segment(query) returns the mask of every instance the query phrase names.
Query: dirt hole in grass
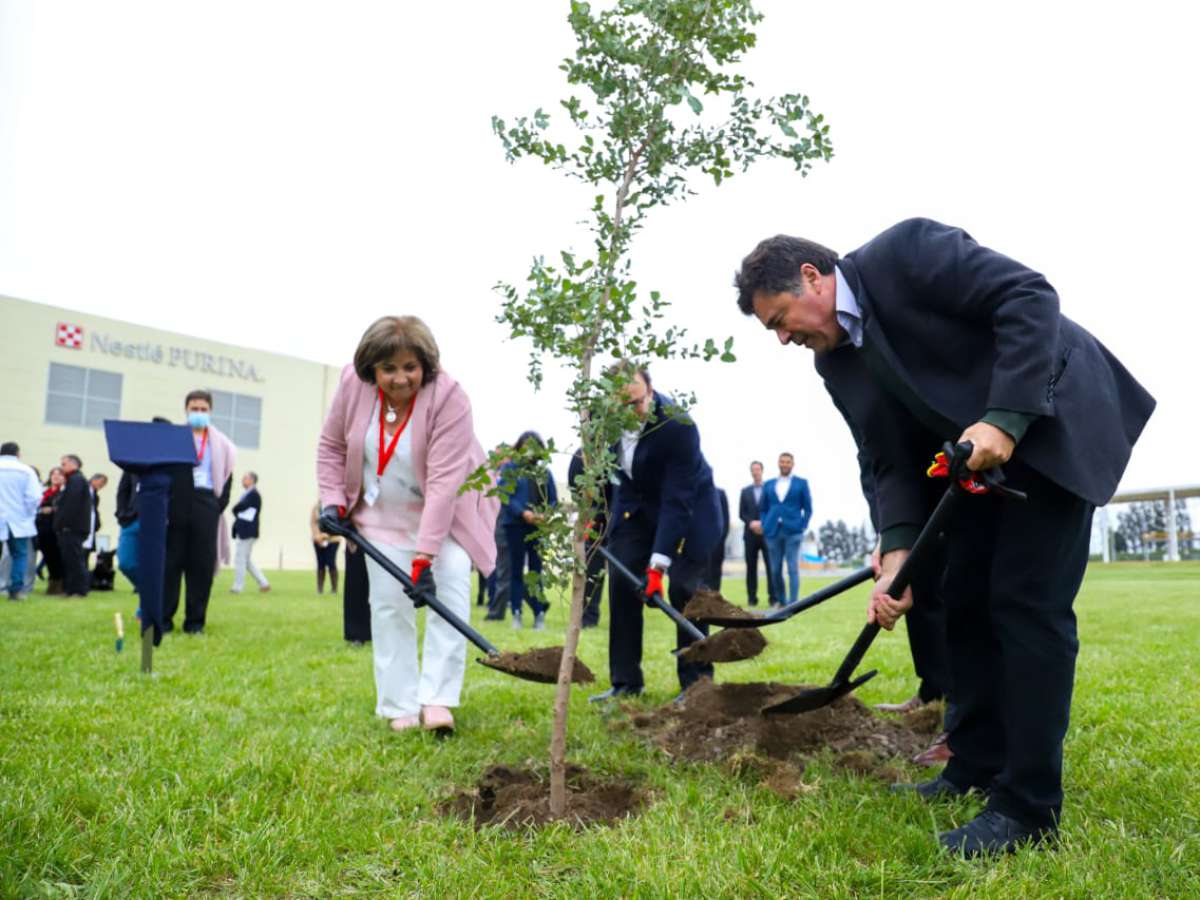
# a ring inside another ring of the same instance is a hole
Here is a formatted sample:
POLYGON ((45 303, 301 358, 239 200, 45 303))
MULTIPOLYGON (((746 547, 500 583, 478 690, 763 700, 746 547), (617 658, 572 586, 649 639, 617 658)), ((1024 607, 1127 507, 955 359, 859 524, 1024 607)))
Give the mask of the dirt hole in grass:
MULTIPOLYGON (((556 683, 562 658, 563 648, 559 646, 532 650, 520 653, 512 652, 505 652, 493 657, 483 657, 478 660, 482 665, 522 679, 542 683, 556 683)), ((592 683, 595 679, 594 674, 577 656, 572 671, 572 682, 580 684, 592 683)))
MULTIPOLYGON (((744 760, 761 760, 769 776, 781 762, 798 763, 829 750, 840 768, 893 781, 904 774, 892 764, 899 758, 907 759, 929 746, 931 734, 940 726, 940 713, 919 711, 901 718, 878 715, 853 696, 844 696, 825 708, 794 715, 762 716, 761 707, 786 699, 808 686, 773 683, 717 684, 704 679, 690 687, 683 701, 645 712, 627 705, 633 728, 674 758, 692 761, 732 763, 736 767, 744 760)), ((794 778, 794 770, 785 769, 786 778, 794 778)))
POLYGON ((765 637, 756 629, 725 629, 691 645, 680 652, 679 657, 693 663, 729 663, 748 659, 758 656, 768 644, 765 637))
POLYGON ((577 766, 569 765, 567 769, 568 800, 565 817, 557 820, 549 814, 549 777, 525 769, 494 765, 485 771, 474 789, 456 794, 441 805, 443 814, 474 822, 477 829, 492 826, 518 830, 560 822, 579 828, 595 824, 611 824, 636 814, 646 802, 647 795, 629 782, 619 779, 602 779, 577 766))

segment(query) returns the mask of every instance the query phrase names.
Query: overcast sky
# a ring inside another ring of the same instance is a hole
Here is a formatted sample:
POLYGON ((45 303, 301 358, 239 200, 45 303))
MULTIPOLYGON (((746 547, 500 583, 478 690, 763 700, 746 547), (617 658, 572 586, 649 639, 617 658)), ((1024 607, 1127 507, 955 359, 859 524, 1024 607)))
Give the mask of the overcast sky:
MULTIPOLYGON (((348 361, 364 327, 382 313, 416 313, 431 323, 448 370, 467 386, 485 445, 532 427, 572 444, 558 380, 533 397, 524 379, 527 349, 505 339, 492 284, 524 277, 530 258, 576 244, 590 195, 538 163, 506 164, 488 121, 544 108, 554 114, 566 90, 557 63, 574 49, 564 2, 370 3, 0 0, 0 293, 199 336, 339 364, 348 361)), ((734 335, 737 364, 665 364, 654 372, 657 387, 696 391, 703 447, 734 504, 749 460, 791 450, 813 490, 816 518, 865 519, 850 439, 819 382, 808 350, 784 348, 736 310, 730 279, 741 257, 763 236, 783 232, 809 237, 845 253, 899 219, 920 214, 962 226, 983 242, 1044 272, 1060 293, 1063 310, 1104 341, 1160 401, 1122 483, 1127 488, 1200 482, 1195 451, 1197 296, 1194 276, 1200 203, 1195 95, 1200 69, 1187 4, 917 3, 763 1, 759 43, 744 64, 762 94, 803 91, 830 123, 836 157, 802 180, 784 163, 767 163, 678 207, 654 212, 633 248, 639 283, 675 302, 671 317, 698 337, 734 335)))

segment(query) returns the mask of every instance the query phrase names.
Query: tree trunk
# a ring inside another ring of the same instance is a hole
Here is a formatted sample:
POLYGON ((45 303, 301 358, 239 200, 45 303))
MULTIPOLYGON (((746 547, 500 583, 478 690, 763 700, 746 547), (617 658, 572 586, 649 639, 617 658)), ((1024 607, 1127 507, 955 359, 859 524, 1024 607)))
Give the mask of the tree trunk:
POLYGON ((572 594, 570 612, 556 689, 554 705, 554 720, 550 748, 550 814, 555 818, 563 818, 566 813, 566 739, 572 676, 580 633, 585 600, 586 574, 586 561, 583 541, 584 523, 581 518, 575 525, 575 536, 576 568, 572 583, 572 594))

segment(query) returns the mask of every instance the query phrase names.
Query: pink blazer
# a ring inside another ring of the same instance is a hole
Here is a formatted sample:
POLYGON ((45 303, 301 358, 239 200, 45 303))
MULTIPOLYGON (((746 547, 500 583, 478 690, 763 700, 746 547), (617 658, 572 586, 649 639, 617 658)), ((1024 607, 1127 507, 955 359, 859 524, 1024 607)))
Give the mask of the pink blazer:
MULTIPOLYGON (((210 425, 208 439, 212 457, 212 470, 213 488, 219 497, 227 481, 233 473, 236 463, 236 449, 231 440, 214 426, 210 425)), ((221 563, 229 564, 230 558, 230 530, 226 526, 224 512, 218 518, 216 539, 218 548, 218 571, 221 563)))
MULTIPOLYGON (((489 574, 494 569, 496 552, 494 531, 500 500, 473 490, 460 496, 457 490, 486 457, 474 433, 470 401, 459 384, 444 371, 419 391, 410 423, 414 471, 425 498, 416 545, 417 552, 437 555, 447 534, 463 547, 481 573, 489 574)), ((362 499, 362 472, 365 438, 378 389, 359 380, 352 364, 345 367, 320 436, 317 455, 317 473, 321 506, 343 506, 352 512, 362 499)))

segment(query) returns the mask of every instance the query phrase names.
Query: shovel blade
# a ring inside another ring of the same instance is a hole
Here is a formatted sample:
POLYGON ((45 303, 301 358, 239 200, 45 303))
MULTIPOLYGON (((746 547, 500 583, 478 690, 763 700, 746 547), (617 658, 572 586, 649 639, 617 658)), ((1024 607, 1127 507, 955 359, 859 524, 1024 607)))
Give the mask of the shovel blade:
MULTIPOLYGON (((556 683, 562 659, 563 647, 550 647, 520 653, 508 652, 477 658, 479 664, 512 677, 537 683, 548 684, 556 683)), ((585 684, 594 682, 594 675, 582 660, 575 658, 572 673, 572 683, 585 684)))
POLYGON ((856 689, 878 674, 877 670, 872 670, 850 681, 839 683, 835 682, 824 687, 802 691, 786 700, 763 707, 760 712, 764 715, 796 714, 815 710, 828 705, 856 689))

